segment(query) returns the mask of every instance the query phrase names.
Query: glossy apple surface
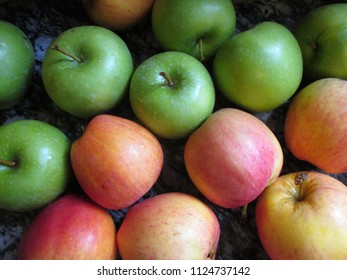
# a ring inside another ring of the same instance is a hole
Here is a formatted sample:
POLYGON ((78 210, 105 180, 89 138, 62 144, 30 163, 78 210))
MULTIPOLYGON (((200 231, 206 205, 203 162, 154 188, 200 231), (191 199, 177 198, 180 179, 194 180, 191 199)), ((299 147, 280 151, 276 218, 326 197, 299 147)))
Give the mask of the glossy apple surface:
POLYGON ((152 10, 152 28, 156 38, 165 51, 181 51, 193 56, 201 61, 208 60, 213 57, 222 44, 233 35, 236 25, 236 16, 234 7, 232 1, 226 0, 189 0, 183 1, 161 0, 156 0, 152 10))
POLYGON ((216 87, 227 99, 236 105, 248 111, 257 112, 269 111, 278 107, 288 100, 296 91, 301 83, 303 71, 303 64, 301 51, 297 41, 290 31, 284 26, 274 22, 262 22, 250 29, 240 33, 230 39, 219 49, 213 62, 213 75, 216 87))
POLYGON ((83 0, 82 2, 86 11, 92 20, 97 24, 104 27, 114 30, 119 30, 128 29, 132 27, 141 22, 150 12, 154 2, 154 0, 126 0, 128 1, 120 0, 83 0))
POLYGON ((102 206, 115 210, 125 208, 133 204, 139 199, 154 185, 160 174, 163 163, 163 151, 161 145, 155 136, 142 126, 135 122, 127 119, 111 115, 103 114, 95 117, 90 121, 82 136, 73 143, 70 156, 73 170, 80 185, 90 198, 102 206))
POLYGON ((194 184, 203 195, 212 202, 220 206, 227 208, 234 208, 243 206, 254 200, 264 189, 268 184, 277 178, 282 169, 283 159, 282 149, 277 139, 270 129, 260 120, 254 116, 241 110, 229 108, 224 108, 213 113, 196 131, 191 134, 186 143, 184 150, 184 160, 188 174, 194 184))
POLYGON ((66 30, 53 40, 51 47, 46 51, 42 66, 42 76, 44 87, 51 98, 60 108, 74 116, 82 118, 92 117, 98 114, 105 113, 114 108, 121 100, 127 91, 131 76, 133 72, 133 65, 131 53, 123 40, 115 33, 105 28, 96 26, 80 26, 66 30))
POLYGON ((347 79, 347 3, 335 3, 321 6, 307 13, 297 24, 293 32, 301 48, 303 57, 304 67, 304 77, 311 82, 318 79, 331 77, 347 79))
POLYGON ((346 159, 347 148, 347 81, 335 78, 328 78, 318 80, 304 87, 295 97, 288 109, 284 125, 284 133, 286 145, 296 158, 309 162, 327 173, 342 173, 347 172, 347 157, 346 159))
POLYGON ((185 53, 172 51, 157 54, 144 61, 135 71, 130 83, 129 97, 133 111, 140 121, 154 133, 164 138, 176 139, 185 137, 193 131, 212 113, 215 102, 215 92, 213 82, 209 73, 203 64, 193 57, 185 53))
POLYGON ((25 230, 20 240, 17 258, 24 260, 92 260, 100 259, 109 260, 115 259, 117 250, 116 241, 116 228, 113 219, 109 212, 82 195, 72 194, 66 194, 43 209, 38 214, 25 230))
POLYGON ((9 22, 0 20, 0 110, 7 109, 17 104, 21 99, 30 85, 34 71, 35 59, 35 55, 32 44, 29 39, 23 31, 13 24, 9 22))
POLYGON ((322 173, 310 171, 311 172, 295 172, 280 176, 276 181, 266 188, 257 201, 255 217, 259 237, 265 250, 271 259, 292 259, 296 260, 303 259, 347 259, 347 240, 346 236, 347 224, 347 187, 341 182, 334 178, 322 173))
POLYGON ((209 206, 193 196, 187 194, 174 192, 170 193, 161 194, 146 199, 131 207, 125 217, 118 231, 117 237, 118 247, 122 259, 135 259, 153 260, 186 259, 193 260, 214 259, 219 241, 220 229, 219 223, 217 217, 209 206))
POLYGON ((70 181, 71 167, 69 157, 71 143, 67 136, 59 129, 47 123, 37 120, 17 120, 0 126, 0 207, 9 211, 27 211, 41 208, 61 195, 66 189, 70 181))

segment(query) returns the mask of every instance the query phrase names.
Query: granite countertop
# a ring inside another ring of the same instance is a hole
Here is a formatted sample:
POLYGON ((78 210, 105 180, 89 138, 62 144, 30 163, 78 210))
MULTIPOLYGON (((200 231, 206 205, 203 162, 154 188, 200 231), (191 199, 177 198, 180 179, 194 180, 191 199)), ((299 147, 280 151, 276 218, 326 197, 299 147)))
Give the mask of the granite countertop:
MULTIPOLYGON (((89 119, 81 119, 75 118, 61 111, 49 98, 44 90, 41 78, 41 66, 45 52, 51 41, 64 30, 80 25, 93 24, 86 14, 79 0, 62 1, 46 0, 0 0, 0 18, 14 23, 25 32, 33 44, 36 55, 36 63, 35 74, 31 86, 20 103, 11 109, 0 112, 0 125, 18 119, 36 119, 45 121, 56 126, 66 133, 72 141, 80 136, 89 119)), ((254 202, 249 205, 247 219, 242 214, 241 209, 226 209, 213 205, 203 198, 188 178, 185 169, 183 159, 183 150, 185 139, 179 140, 170 140, 160 139, 165 155, 165 163, 160 177, 157 182, 145 197, 152 196, 159 193, 178 191, 193 194, 211 206, 217 215, 221 228, 221 237, 216 259, 269 259, 258 240, 254 219, 254 202)), ((267 20, 276 21, 292 29, 299 18, 308 11, 331 1, 297 0, 289 1, 263 0, 239 0, 234 2, 237 15, 237 32, 244 31, 259 22, 267 20)), ((15 259, 19 240, 24 229, 38 212, 16 213, 0 210, 0 259, 15 259)), ((150 29, 150 21, 148 17, 143 23, 127 31, 117 32, 127 44, 133 56, 135 67, 150 56, 161 51, 150 29)), ((288 102, 273 111, 255 115, 265 122, 276 135, 282 144, 285 160, 282 173, 313 168, 308 165, 293 158, 283 143, 283 124, 284 116, 288 106, 288 102)), ((110 113, 131 119, 136 120, 130 108, 130 102, 126 99, 110 113)), ((110 211, 118 228, 127 210, 110 211)), ((216 109, 233 106, 217 93, 216 109)), ((78 184, 74 180, 69 191, 80 191, 78 184)), ((345 175, 341 174, 337 177, 346 184, 345 175)))

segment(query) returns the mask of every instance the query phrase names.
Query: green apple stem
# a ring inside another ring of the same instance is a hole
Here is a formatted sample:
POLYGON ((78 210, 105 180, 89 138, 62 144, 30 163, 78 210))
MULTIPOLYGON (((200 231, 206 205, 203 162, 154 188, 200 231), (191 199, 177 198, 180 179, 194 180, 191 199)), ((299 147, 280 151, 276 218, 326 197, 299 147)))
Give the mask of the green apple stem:
POLYGON ((297 199, 299 201, 300 201, 304 200, 303 185, 304 182, 307 181, 308 175, 305 173, 299 173, 295 176, 294 180, 294 184, 299 186, 299 195, 297 199))
POLYGON ((51 49, 58 51, 71 58, 79 63, 82 63, 82 59, 81 59, 78 57, 62 49, 57 45, 53 44, 52 46, 51 44, 51 49))
POLYGON ((164 77, 165 81, 166 79, 167 84, 169 87, 173 87, 174 85, 174 84, 171 78, 168 73, 164 72, 160 72, 159 75, 163 77, 164 77))
POLYGON ((199 38, 199 48, 200 60, 201 62, 205 60, 205 58, 203 52, 203 39, 201 38, 199 38))
POLYGON ((11 161, 2 159, 0 159, 0 165, 3 165, 9 167, 14 167, 16 166, 16 162, 15 161, 11 161))

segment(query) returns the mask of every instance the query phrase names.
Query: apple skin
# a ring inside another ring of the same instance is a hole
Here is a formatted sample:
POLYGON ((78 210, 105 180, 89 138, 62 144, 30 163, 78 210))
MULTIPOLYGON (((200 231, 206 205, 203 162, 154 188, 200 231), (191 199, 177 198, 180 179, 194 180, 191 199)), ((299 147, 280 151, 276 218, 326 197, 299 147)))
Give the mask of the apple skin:
POLYGON ((287 147, 296 158, 310 163, 327 173, 335 174, 347 172, 347 160, 346 156, 347 150, 347 81, 335 78, 325 78, 313 82, 302 89, 295 97, 291 103, 285 117, 284 128, 284 138, 287 147))
POLYGON ((24 231, 19 244, 17 258, 21 260, 112 260, 116 258, 117 249, 116 240, 116 228, 112 217, 108 211, 93 202, 88 198, 83 195, 71 194, 66 194, 43 209, 34 218, 34 219, 24 231))
POLYGON ((133 63, 131 54, 125 42, 115 33, 105 28, 96 26, 80 26, 66 30, 53 40, 52 44, 82 60, 82 62, 78 62, 66 55, 50 47, 47 51, 44 58, 42 66, 42 76, 44 87, 51 98, 60 108, 74 116, 82 118, 92 117, 98 114, 105 113, 114 108, 122 99, 127 92, 131 76, 133 72, 133 63))
POLYGON ((8 109, 19 103, 25 93, 30 85, 33 76, 35 63, 35 55, 33 47, 29 39, 23 31, 13 24, 9 22, 0 20, 0 42, 1 40, 0 49, 0 110, 8 109))
POLYGON ((267 187, 257 200, 255 216, 258 234, 261 242, 265 250, 271 259, 347 259, 347 240, 346 236, 347 226, 347 188, 342 182, 326 174, 312 171, 304 172, 299 171, 280 176, 277 180, 267 187), (301 184, 295 183, 295 179, 304 174, 307 176, 306 180, 302 180, 301 184))
POLYGON ((85 9, 90 18, 97 24, 104 27, 114 30, 121 30, 128 29, 134 26, 143 20, 150 12, 153 6, 154 0, 126 0, 128 1, 120 0, 82 0, 85 9))
POLYGON ((125 217, 117 233, 117 239, 119 251, 122 259, 129 260, 173 260, 184 259, 193 260, 214 259, 219 241, 220 231, 219 222, 215 214, 209 206, 201 201, 197 198, 187 194, 176 192, 160 194, 142 201, 131 207, 125 217))
POLYGON ((129 95, 131 106, 133 111, 140 121, 154 133, 159 136, 164 138, 175 139, 184 138, 201 125, 212 112, 214 108, 215 100, 215 91, 212 79, 209 73, 203 64, 193 57, 185 53, 172 51, 159 53, 151 57, 138 66, 133 75, 130 84, 129 95), (159 74, 163 72, 169 75, 173 85, 169 86, 168 82, 164 77, 159 74))
POLYGON ((162 48, 167 51, 181 51, 193 56, 200 60, 208 60, 212 58, 223 43, 233 35, 236 25, 236 15, 232 1, 228 0, 189 0, 183 1, 161 0, 156 0, 152 10, 152 29, 155 36, 162 48), (202 50, 199 46, 200 38, 202 41, 202 50))
POLYGON ((303 64, 301 51, 297 41, 293 35, 287 28, 280 24, 273 22, 262 22, 250 29, 240 33, 228 40, 218 51, 213 62, 213 76, 216 87, 227 99, 239 107, 245 110, 255 112, 261 112, 274 110, 288 100, 296 91, 301 83, 303 72, 303 64))
POLYGON ((301 48, 303 57, 304 67, 304 78, 311 82, 319 79, 331 77, 347 79, 347 19, 346 15, 347 11, 347 3, 335 3, 321 6, 311 11, 302 18, 295 27, 293 33, 297 40, 301 48))
POLYGON ((139 199, 154 185, 160 174, 163 164, 164 157, 162 148, 160 143, 152 133, 138 123, 124 118, 106 114, 102 114, 92 118, 82 136, 73 143, 70 156, 73 170, 81 187, 90 198, 105 208, 116 210, 126 208, 133 204, 139 199))
POLYGON ((38 209, 46 205, 64 193, 67 188, 70 181, 72 171, 69 158, 71 143, 67 136, 59 129, 47 123, 37 120, 17 120, 0 126, 0 161, 3 160, 14 162, 14 166, 8 166, 0 162, 0 208, 10 211, 21 212, 38 209))
POLYGON ((184 161, 189 176, 196 187, 205 197, 215 204, 225 208, 235 208, 243 206, 253 201, 264 189, 264 188, 278 177, 282 169, 283 161, 283 155, 281 146, 276 137, 268 127, 260 120, 254 116, 238 109, 228 108, 224 108, 215 112, 194 132, 189 137, 184 148, 184 161))

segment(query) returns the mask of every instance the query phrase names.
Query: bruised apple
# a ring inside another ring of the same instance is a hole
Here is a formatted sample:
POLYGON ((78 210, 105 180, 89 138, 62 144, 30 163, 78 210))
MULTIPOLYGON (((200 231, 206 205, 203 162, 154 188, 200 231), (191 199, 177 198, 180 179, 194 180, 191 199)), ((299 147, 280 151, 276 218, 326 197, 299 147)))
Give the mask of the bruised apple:
POLYGON ((347 259, 347 187, 340 181, 326 174, 311 171, 305 172, 300 171, 287 174, 280 176, 277 180, 267 187, 257 200, 255 216, 258 234, 261 242, 265 250, 271 259, 292 259, 296 260, 303 259, 347 259))
POLYGON ((89 123, 82 136, 72 144, 70 155, 73 170, 81 187, 89 197, 103 207, 115 210, 125 208, 131 205, 144 195, 154 184, 159 176, 163 165, 163 151, 161 145, 155 136, 145 128, 136 122, 120 117, 106 114, 102 114, 93 118, 89 123))
POLYGON ((175 192, 156 195, 156 196, 146 199, 131 207, 124 219, 118 231, 117 237, 118 247, 122 259, 154 259, 158 260, 179 259, 214 259, 215 257, 220 235, 220 228, 218 220, 216 216, 210 207, 195 197, 187 194, 175 192))
POLYGON ((284 125, 284 131, 285 141, 288 148, 294 156, 301 160, 309 162, 325 172, 335 174, 347 172, 347 81, 335 78, 324 78, 316 81, 308 85, 297 94, 288 109, 284 125))
POLYGON ((217 111, 210 116, 188 139, 184 149, 184 159, 187 171, 193 183, 207 199, 220 206, 227 208, 235 208, 243 206, 254 200, 264 189, 267 185, 278 177, 282 169, 283 157, 281 146, 273 132, 260 120, 253 115, 238 109, 229 108, 225 108, 217 111))
POLYGON ((25 230, 20 241, 17 258, 19 259, 56 260, 72 260, 83 259, 87 260, 98 259, 107 259, 111 260, 116 258, 117 249, 116 244, 116 230, 114 222, 109 212, 95 203, 85 196, 74 194, 66 194, 44 208, 38 214, 25 230))

